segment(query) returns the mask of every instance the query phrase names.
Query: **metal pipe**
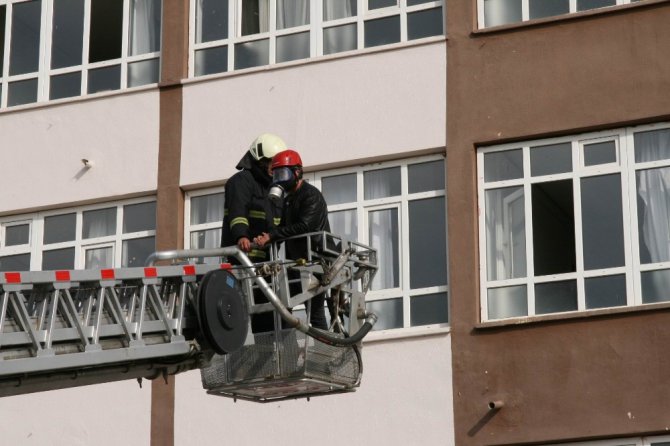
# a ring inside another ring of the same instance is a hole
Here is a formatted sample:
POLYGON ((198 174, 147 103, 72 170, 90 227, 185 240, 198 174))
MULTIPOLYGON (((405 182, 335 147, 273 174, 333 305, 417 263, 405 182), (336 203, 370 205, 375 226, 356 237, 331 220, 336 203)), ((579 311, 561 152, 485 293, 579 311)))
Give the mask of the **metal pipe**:
POLYGON ((504 402, 501 400, 496 400, 488 403, 488 409, 492 411, 501 409, 504 405, 504 402))

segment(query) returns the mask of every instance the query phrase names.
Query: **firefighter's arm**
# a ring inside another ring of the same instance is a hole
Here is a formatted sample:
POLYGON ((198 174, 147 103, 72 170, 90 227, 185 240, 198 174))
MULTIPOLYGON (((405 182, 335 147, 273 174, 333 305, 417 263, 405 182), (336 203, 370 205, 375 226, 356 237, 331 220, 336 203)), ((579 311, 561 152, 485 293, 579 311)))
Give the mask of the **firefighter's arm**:
POLYGON ((252 190, 248 185, 244 183, 243 178, 237 178, 233 177, 226 185, 225 193, 228 194, 229 199, 228 220, 232 237, 241 249, 248 251, 249 247, 243 248, 240 244, 241 239, 246 239, 249 243, 250 236, 248 214, 248 205, 251 201, 252 195, 252 190))
POLYGON ((318 196, 314 194, 309 194, 299 205, 298 220, 290 225, 274 228, 270 233, 270 241, 302 234, 318 231, 322 213, 327 211, 322 205, 318 196))

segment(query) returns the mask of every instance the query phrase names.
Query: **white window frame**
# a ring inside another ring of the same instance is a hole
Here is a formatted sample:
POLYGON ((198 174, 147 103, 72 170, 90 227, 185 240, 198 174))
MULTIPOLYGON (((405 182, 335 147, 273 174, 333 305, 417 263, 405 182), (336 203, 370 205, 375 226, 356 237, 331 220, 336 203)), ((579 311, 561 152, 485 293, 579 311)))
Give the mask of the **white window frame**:
MULTIPOLYGON (((400 19, 400 41, 396 44, 411 42, 418 43, 437 38, 444 39, 446 34, 446 23, 443 0, 436 0, 412 6, 407 6, 407 0, 398 0, 398 5, 379 9, 367 10, 368 0, 357 0, 357 10, 358 14, 351 17, 328 21, 323 21, 323 0, 310 0, 310 24, 278 30, 276 26, 276 0, 269 0, 269 31, 253 35, 241 36, 240 21, 241 13, 240 0, 229 0, 228 23, 228 38, 200 43, 196 42, 196 1, 190 1, 190 25, 189 78, 195 77, 195 53, 200 50, 217 47, 227 46, 227 72, 241 71, 235 69, 235 45, 242 43, 269 39, 269 60, 267 65, 262 65, 243 69, 252 70, 277 64, 276 59, 276 41, 278 37, 306 32, 310 32, 310 53, 306 58, 293 61, 281 62, 281 64, 308 60, 316 57, 323 56, 323 30, 337 26, 353 23, 357 23, 357 49, 336 54, 346 54, 364 49, 364 26, 366 21, 399 15, 400 19), (408 14, 419 11, 432 9, 442 7, 442 24, 443 34, 439 36, 434 36, 408 41, 407 30, 407 20, 408 14)), ((378 48, 386 48, 390 45, 383 45, 378 48)), ((211 76, 223 73, 212 73, 211 76)))
MULTIPOLYGON (((120 91, 128 89, 128 65, 135 62, 159 58, 159 64, 161 51, 132 56, 130 54, 129 42, 130 22, 130 0, 123 0, 123 12, 122 37, 121 58, 91 63, 87 62, 88 58, 91 14, 91 0, 84 0, 84 14, 82 56, 82 64, 75 66, 51 69, 51 55, 54 0, 42 0, 40 44, 38 72, 9 76, 9 61, 11 42, 12 9, 15 4, 28 2, 33 0, 0 0, 0 6, 6 5, 5 44, 3 67, 3 71, 0 75, 0 109, 7 109, 9 83, 29 79, 38 79, 37 96, 36 102, 10 107, 12 108, 33 105, 49 101, 50 76, 81 72, 81 87, 79 95, 55 100, 82 98, 110 92, 108 91, 88 94, 88 72, 98 68, 120 65, 121 76, 119 89, 114 91, 120 91)), ((157 84, 147 84, 143 86, 157 84)))
POLYGON ((640 163, 634 161, 634 133, 670 128, 669 122, 613 130, 505 144, 481 148, 477 152, 477 171, 479 218, 480 294, 480 316, 482 321, 517 321, 531 317, 539 317, 599 310, 586 308, 585 295, 585 279, 622 274, 626 277, 626 307, 649 305, 642 302, 641 272, 670 269, 670 262, 640 264, 637 212, 636 171, 653 167, 670 167, 670 159, 640 163), (572 179, 573 191, 575 228, 576 272, 538 276, 534 276, 534 249, 532 227, 532 206, 531 185, 561 179, 572 179), (624 266, 604 269, 585 270, 582 233, 581 196, 581 186, 580 179, 614 173, 620 173, 621 185, 624 261, 624 266), (485 199, 486 191, 511 186, 523 187, 525 203, 526 277, 494 280, 488 280, 487 262, 486 213, 485 199), (559 282, 566 280, 577 280, 577 309, 562 313, 535 314, 535 285, 542 283, 559 282), (530 177, 530 153, 532 147, 571 142, 572 154, 572 172, 530 177), (527 293, 528 314, 523 316, 489 319, 487 293, 488 289, 525 284, 527 293), (484 154, 520 148, 523 152, 524 177, 519 179, 484 182, 484 154), (616 141, 617 162, 584 167, 582 153, 583 145, 605 141, 616 141))
POLYGON ((219 187, 211 188, 200 190, 187 192, 186 194, 184 206, 184 222, 185 226, 184 233, 184 238, 183 242, 186 249, 191 249, 191 234, 196 232, 222 228, 222 220, 198 224, 191 224, 191 200, 194 198, 221 193, 225 193, 224 186, 219 187))
POLYGON ((666 442, 670 442, 670 436, 651 436, 649 437, 640 437, 624 438, 595 441, 590 441, 567 443, 561 443, 562 446, 652 446, 659 443, 666 442))

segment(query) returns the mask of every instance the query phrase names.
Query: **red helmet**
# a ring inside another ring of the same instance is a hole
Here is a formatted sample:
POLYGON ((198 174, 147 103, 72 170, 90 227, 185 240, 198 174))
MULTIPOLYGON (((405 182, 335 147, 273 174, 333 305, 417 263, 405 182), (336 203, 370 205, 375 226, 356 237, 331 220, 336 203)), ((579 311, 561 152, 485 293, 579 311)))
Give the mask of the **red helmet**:
POLYGON ((302 161, 300 156, 295 150, 287 149, 276 154, 272 159, 271 169, 282 167, 302 167, 302 161))

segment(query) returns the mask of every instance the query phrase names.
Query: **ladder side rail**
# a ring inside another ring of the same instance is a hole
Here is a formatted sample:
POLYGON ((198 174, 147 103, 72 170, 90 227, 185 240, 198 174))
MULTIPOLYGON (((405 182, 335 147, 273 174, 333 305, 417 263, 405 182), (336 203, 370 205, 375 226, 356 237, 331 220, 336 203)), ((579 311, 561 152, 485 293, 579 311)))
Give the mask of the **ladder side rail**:
POLYGON ((95 307, 95 315, 93 323, 93 327, 91 343, 101 348, 99 343, 100 333, 101 328, 105 297, 105 292, 104 287, 100 287, 97 291, 97 297, 95 307))
POLYGON ((44 348, 48 350, 52 348, 52 338, 55 327, 55 323, 57 316, 57 312, 59 304, 59 291, 55 289, 50 292, 46 294, 44 301, 44 307, 46 308, 48 303, 49 310, 48 319, 46 323, 45 330, 44 348))
POLYGON ((121 327, 129 344, 133 342, 133 337, 134 331, 125 317, 119 301, 119 297, 113 285, 104 287, 107 296, 108 306, 113 320, 115 320, 121 327))
POLYGON ((148 290, 148 285, 144 283, 141 287, 139 302, 138 311, 139 311, 138 316, 136 331, 136 340, 135 340, 137 344, 144 344, 143 335, 144 323, 146 307, 148 290))
POLYGON ((0 349, 3 343, 4 337, 4 326, 8 307, 9 297, 9 293, 3 290, 2 295, 0 298, 0 349))
POLYGON ((63 295, 62 303, 64 311, 68 320, 69 324, 75 328, 79 337, 83 347, 83 351, 87 351, 89 347, 89 342, 87 337, 84 332, 84 328, 80 322, 77 311, 75 306, 69 289, 65 287, 62 291, 63 295))
POLYGON ((148 290, 149 303, 158 319, 162 321, 169 339, 172 343, 174 334, 161 300, 160 295, 157 289, 155 284, 147 284, 148 290))

